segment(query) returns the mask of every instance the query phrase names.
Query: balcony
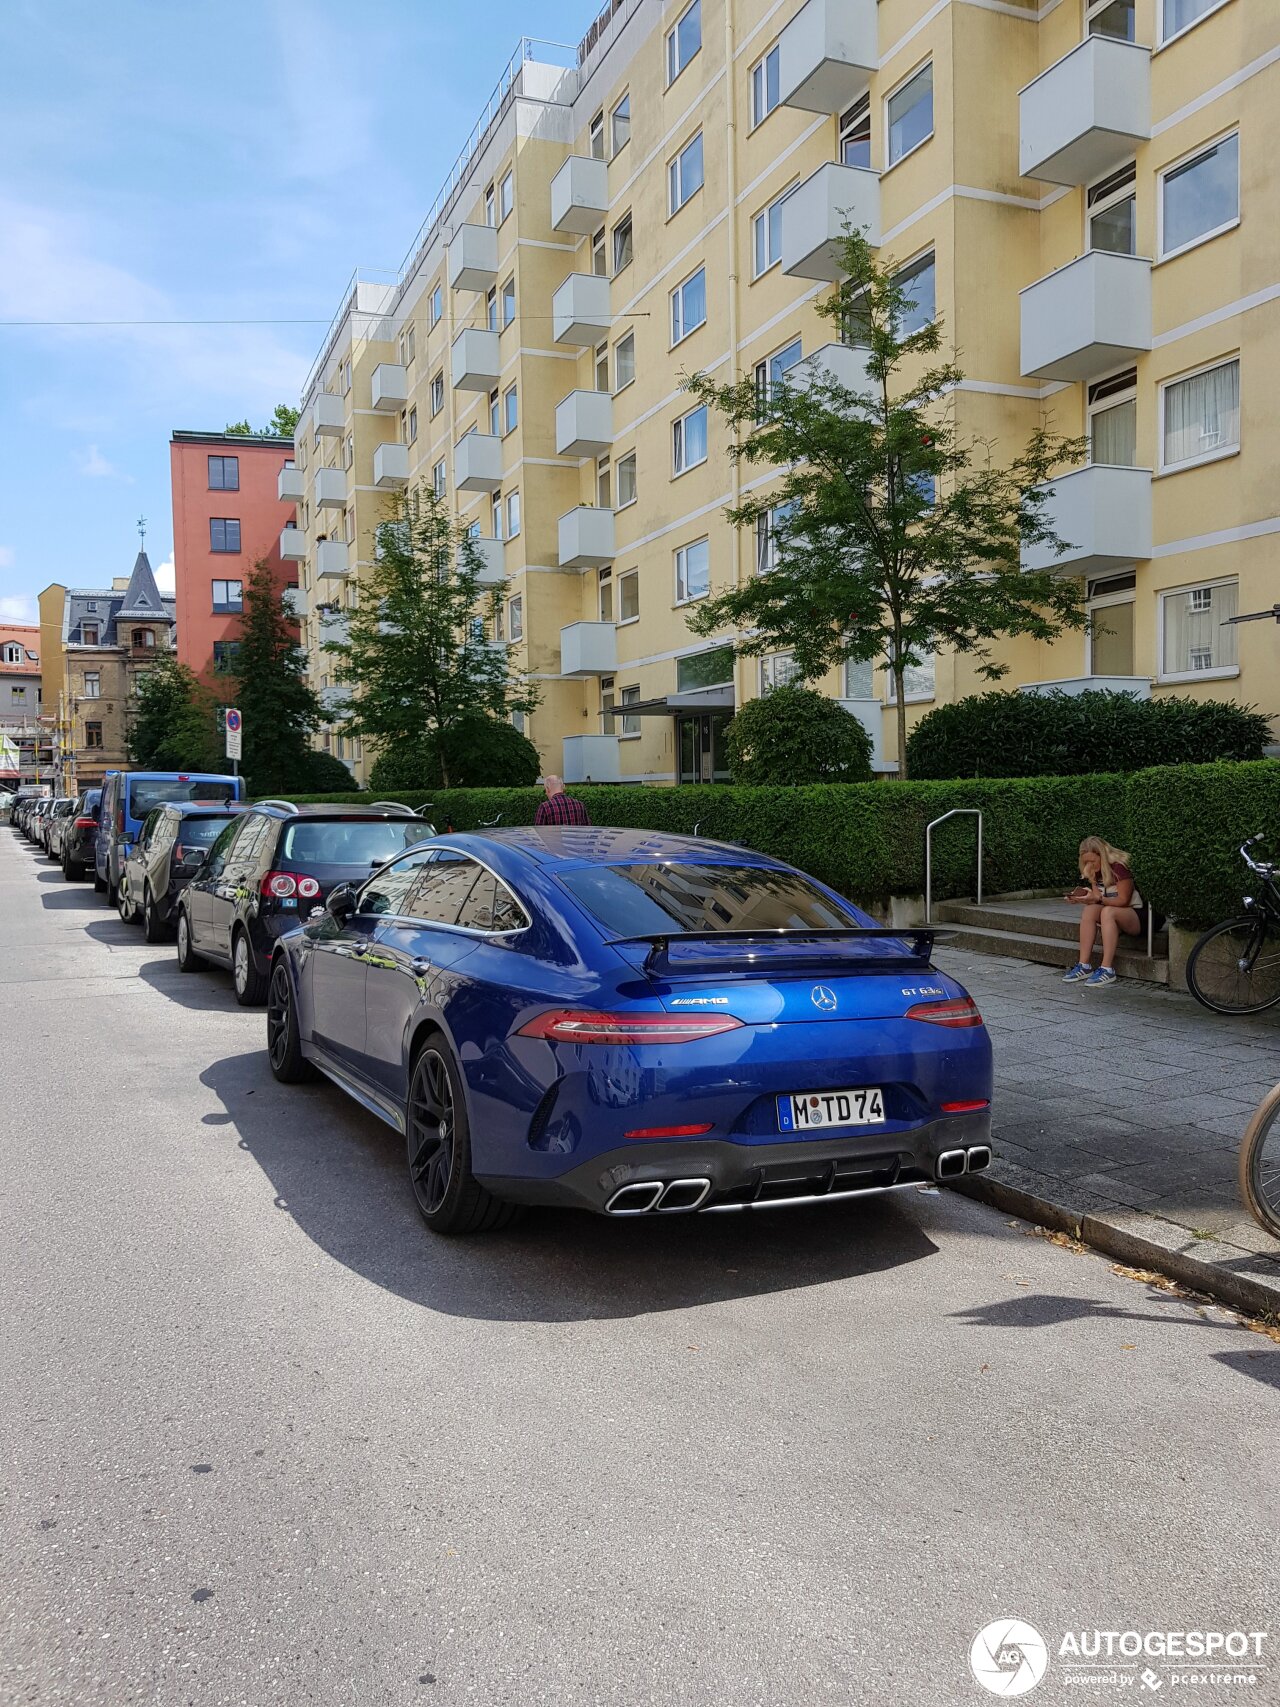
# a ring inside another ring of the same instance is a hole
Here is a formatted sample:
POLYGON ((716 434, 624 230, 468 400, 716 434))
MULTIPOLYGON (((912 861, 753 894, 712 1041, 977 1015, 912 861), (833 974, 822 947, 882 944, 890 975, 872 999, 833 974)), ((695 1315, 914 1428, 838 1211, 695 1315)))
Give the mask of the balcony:
POLYGON ((318 697, 325 713, 335 716, 343 710, 349 698, 348 690, 344 687, 336 686, 318 688, 318 697))
POLYGON ((1106 573, 1152 557, 1152 477, 1151 470, 1095 464, 1059 477, 1049 483, 1044 518, 1070 549, 1060 556, 1043 545, 1023 549, 1023 569, 1032 572, 1050 571, 1063 576, 1082 576, 1106 573))
POLYGON ((498 234, 496 228, 486 225, 464 224, 457 229, 449 248, 449 282, 452 289, 473 292, 486 291, 495 281, 498 268, 498 234))
POLYGON ((610 324, 610 282, 607 278, 590 274, 571 274, 552 296, 553 339, 556 343, 582 346, 595 345, 608 335, 610 324))
POLYGON ((611 622, 581 621, 562 628, 560 632, 561 656, 561 675, 585 678, 614 674, 618 667, 615 625, 611 622))
POLYGON ((590 235, 605 223, 609 203, 607 162, 593 157, 570 156, 552 179, 550 192, 552 227, 558 232, 590 235))
POLYGON ((1151 681, 1150 677, 1087 675, 1041 682, 1021 684, 1017 690, 1022 693, 1042 695, 1060 693, 1073 697, 1088 692, 1101 691, 1126 694, 1138 700, 1149 700, 1151 696, 1151 681))
POLYGON ((298 503, 305 500, 306 490, 306 479, 305 472, 292 463, 286 463, 279 471, 277 481, 278 498, 281 502, 298 503))
POLYGON ((343 580, 349 572, 349 548, 345 542, 337 540, 323 540, 316 543, 315 551, 315 573, 317 579, 343 580))
POLYGON ((469 328, 462 331, 453 342, 451 353, 451 381, 455 389, 489 392, 497 385, 500 373, 499 334, 480 328, 469 328))
POLYGON ((454 482, 456 490, 468 492, 494 492, 502 485, 502 440, 498 437, 476 431, 467 433, 456 445, 454 455, 454 482))
POLYGON ((1094 250, 1021 291, 1021 374, 1076 383, 1090 380, 1151 349, 1151 264, 1148 260, 1094 250))
POLYGON ((479 586, 490 587, 503 584, 506 579, 504 541, 497 539, 472 535, 469 542, 476 548, 480 561, 479 586))
POLYGON ((283 588, 281 597, 283 610, 286 616, 296 621, 302 620, 308 613, 308 597, 305 589, 295 586, 283 588))
POLYGON ((613 439, 613 401, 610 393, 592 390, 574 390, 557 405, 555 419, 556 449, 557 455, 580 458, 599 455, 609 448, 613 439))
POLYGON ((373 464, 374 485, 381 489, 392 489, 407 485, 409 474, 409 455, 408 446, 400 442, 392 441, 379 445, 375 450, 373 464))
POLYGON ((373 409, 390 413, 398 412, 406 402, 408 395, 408 379, 406 367, 397 363, 380 363, 375 367, 371 380, 371 401, 373 409))
POLYGON ((565 784, 610 783, 621 783, 619 738, 614 735, 596 735, 565 736, 562 741, 562 776, 565 784))
POLYGON ((313 403, 311 414, 313 431, 322 436, 338 436, 344 431, 346 417, 345 399, 332 393, 322 391, 317 394, 313 403))
POLYGON ((823 345, 787 371, 784 382, 791 390, 799 392, 807 391, 819 382, 833 382, 854 393, 866 393, 872 385, 866 370, 867 351, 862 348, 832 342, 823 345))
POLYGON ((1107 173, 1132 156, 1138 143, 1150 140, 1150 49, 1094 34, 1020 91, 1020 170, 1024 177, 1064 186, 1079 186, 1107 173))
POLYGON ((319 644, 331 643, 346 644, 349 640, 349 624, 347 611, 338 605, 318 605, 316 609, 316 631, 319 644))
POLYGON ((842 277, 839 246, 846 234, 846 226, 864 230, 870 244, 880 245, 880 174, 867 169, 828 163, 818 169, 787 198, 782 212, 782 269, 788 275, 834 283, 842 277))
POLYGON ((347 471, 337 468, 321 468, 315 470, 313 486, 315 504, 320 508, 332 508, 345 506, 347 499, 347 471))
POLYGON ((871 74, 879 65, 876 0, 809 0, 779 36, 779 92, 781 102, 792 107, 825 114, 841 114, 868 91, 871 74))
POLYGON ((561 567, 582 569, 603 567, 613 562, 615 554, 615 519, 613 509, 580 506, 560 517, 558 527, 558 560, 561 567))
POLYGON ((302 529, 288 524, 280 533, 279 548, 281 559, 295 562, 305 560, 307 553, 305 534, 302 529))

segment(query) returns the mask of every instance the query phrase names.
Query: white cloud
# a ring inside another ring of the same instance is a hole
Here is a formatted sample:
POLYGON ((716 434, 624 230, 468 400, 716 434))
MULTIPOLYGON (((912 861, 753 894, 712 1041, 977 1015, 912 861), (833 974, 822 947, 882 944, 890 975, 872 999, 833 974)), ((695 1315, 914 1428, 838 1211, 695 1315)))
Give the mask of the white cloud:
POLYGON ((26 595, 14 595, 12 596, 0 596, 0 620, 15 623, 34 623, 38 621, 38 609, 35 599, 26 595))
POLYGON ((176 588, 176 574, 174 556, 172 551, 165 560, 153 568, 158 587, 162 594, 174 595, 176 588))
POLYGON ((103 455, 96 444, 90 444, 78 459, 78 469, 82 475, 92 478, 118 478, 132 483, 132 476, 126 475, 103 455))
POLYGON ((15 554, 13 548, 9 546, 0 546, 0 568, 5 568, 12 567, 15 561, 15 554))

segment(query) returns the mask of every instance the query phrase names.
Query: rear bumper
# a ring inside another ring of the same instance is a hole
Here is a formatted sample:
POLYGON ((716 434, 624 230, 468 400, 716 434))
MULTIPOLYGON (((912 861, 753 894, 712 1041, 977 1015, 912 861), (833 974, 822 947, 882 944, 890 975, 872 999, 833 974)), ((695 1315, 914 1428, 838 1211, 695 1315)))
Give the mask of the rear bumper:
POLYGON ((637 1141, 599 1155, 554 1178, 479 1176, 480 1183, 499 1197, 513 1202, 583 1208, 597 1212, 643 1213, 645 1196, 653 1198, 647 1208, 665 1213, 656 1191, 627 1193, 627 1187, 667 1187, 673 1182, 708 1181, 705 1193, 686 1191, 673 1195, 672 1205, 699 1212, 778 1207, 786 1204, 873 1194, 952 1177, 984 1167, 990 1158, 990 1112, 950 1116, 906 1131, 865 1133, 835 1139, 743 1144, 727 1140, 637 1141))

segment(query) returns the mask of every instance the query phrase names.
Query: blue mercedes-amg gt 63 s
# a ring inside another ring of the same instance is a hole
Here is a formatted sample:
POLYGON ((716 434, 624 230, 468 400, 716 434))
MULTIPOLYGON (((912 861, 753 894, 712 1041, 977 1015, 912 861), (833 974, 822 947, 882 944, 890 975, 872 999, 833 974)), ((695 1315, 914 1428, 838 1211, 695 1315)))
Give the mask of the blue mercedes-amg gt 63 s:
POLYGON ((960 984, 931 966, 932 932, 885 929, 830 889, 783 863, 732 845, 634 830, 545 827, 432 837, 391 860, 360 885, 341 884, 307 923, 275 944, 268 998, 268 1052, 275 1077, 292 1084, 322 1073, 406 1137, 410 1183, 425 1221, 438 1233, 467 1233, 502 1226, 523 1203, 577 1206, 618 1216, 738 1210, 855 1196, 944 1180, 988 1166, 992 1065, 989 1038, 977 1008, 960 984))

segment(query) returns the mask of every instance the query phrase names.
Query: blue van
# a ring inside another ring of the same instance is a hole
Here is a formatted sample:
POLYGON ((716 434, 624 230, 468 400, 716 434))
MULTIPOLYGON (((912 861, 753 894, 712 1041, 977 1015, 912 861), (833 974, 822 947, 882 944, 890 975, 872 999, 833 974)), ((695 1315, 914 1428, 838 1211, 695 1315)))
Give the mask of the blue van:
POLYGON ((106 893, 108 904, 116 906, 121 876, 128 854, 141 829, 142 823, 154 808, 174 803, 204 802, 221 803, 245 799, 243 778, 224 774, 135 771, 108 771, 104 777, 95 860, 95 890, 106 893))

